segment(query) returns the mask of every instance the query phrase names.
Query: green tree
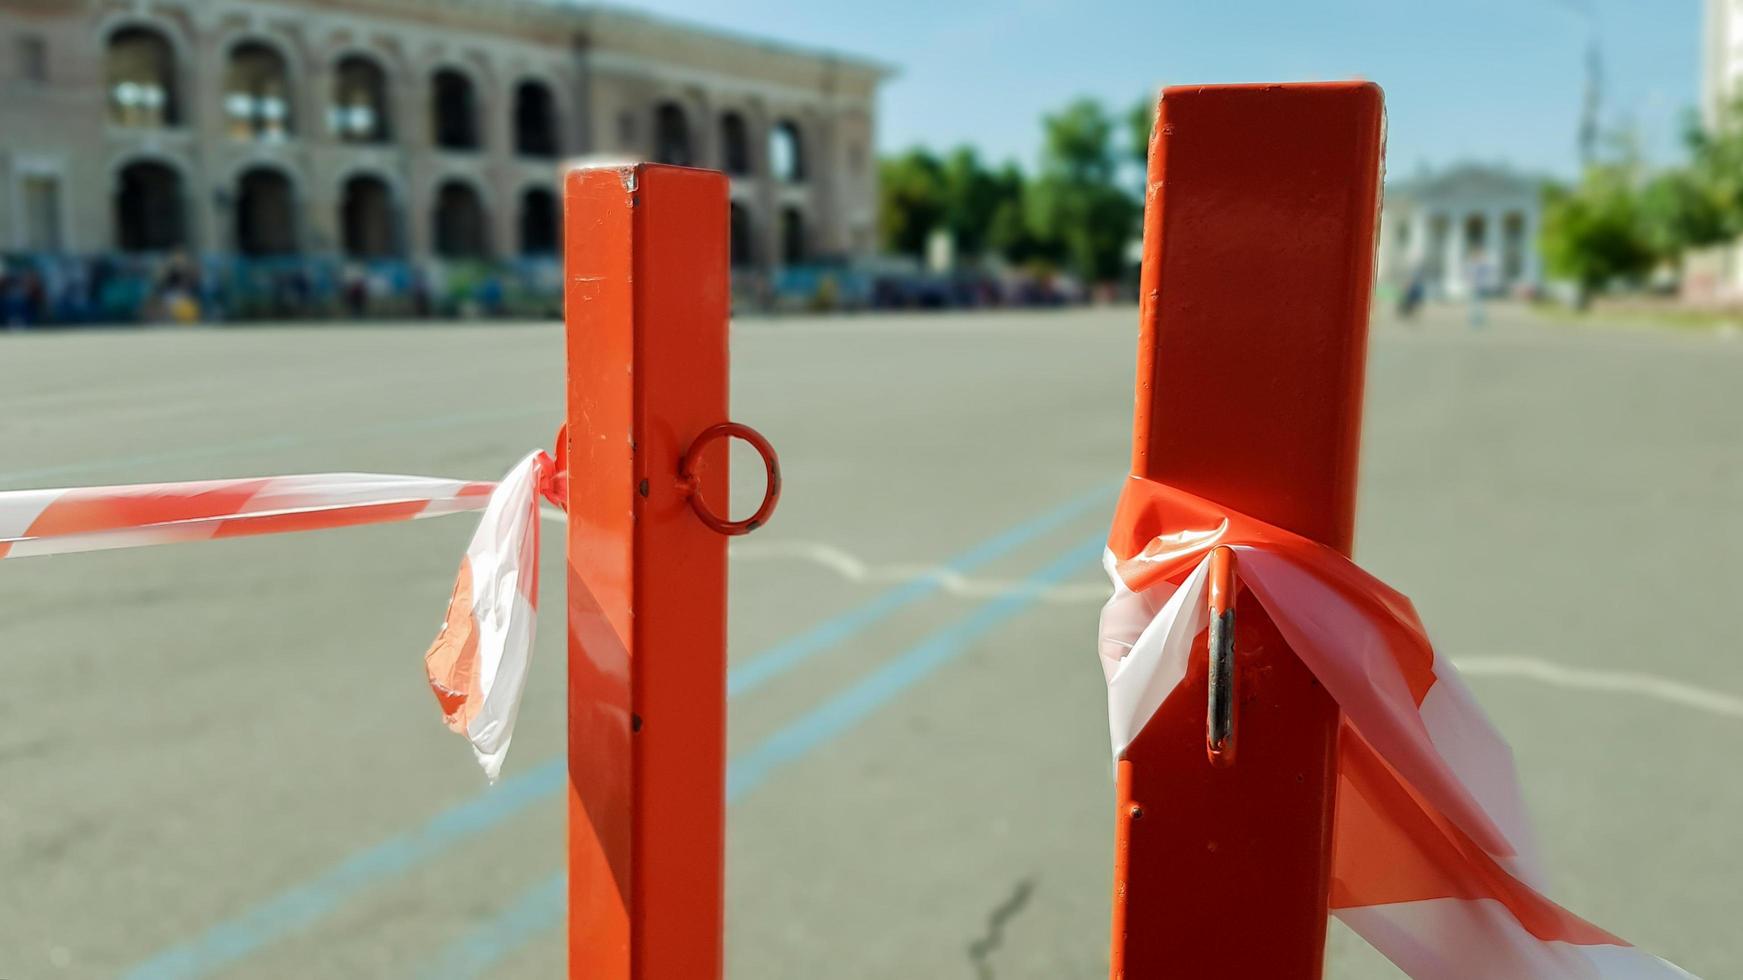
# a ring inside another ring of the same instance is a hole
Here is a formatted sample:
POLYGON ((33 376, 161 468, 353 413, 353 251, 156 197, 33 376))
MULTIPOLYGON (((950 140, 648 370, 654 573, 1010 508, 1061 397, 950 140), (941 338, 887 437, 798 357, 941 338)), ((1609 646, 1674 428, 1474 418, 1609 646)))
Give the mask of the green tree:
POLYGON ((992 176, 998 191, 998 201, 989 219, 986 234, 986 249, 1013 264, 1023 264, 1054 257, 1047 245, 1036 233, 1031 218, 1033 185, 1015 164, 1008 163, 992 176))
POLYGON ((1147 170, 1149 149, 1157 106, 1154 96, 1140 99, 1128 108, 1125 118, 1127 146, 1126 150, 1129 161, 1136 165, 1140 174, 1147 170))
POLYGON ((1546 192, 1542 243, 1545 259, 1551 271, 1573 280, 1579 289, 1579 304, 1583 309, 1594 292, 1615 281, 1639 280, 1647 275, 1661 254, 1655 249, 1634 180, 1634 168, 1618 165, 1602 165, 1590 167, 1579 185, 1570 189, 1551 186, 1546 192))
POLYGON ((1666 246, 1679 249, 1696 248, 1731 241, 1743 233, 1743 102, 1734 102, 1722 108, 1712 126, 1704 126, 1698 115, 1691 114, 1684 136, 1690 158, 1686 168, 1663 175, 1648 187, 1652 217, 1666 246))
POLYGON ((1726 241, 1736 236, 1736 219, 1710 181, 1691 169, 1673 169, 1657 174, 1641 189, 1639 205, 1646 239, 1658 257, 1677 263, 1685 251, 1726 241))
POLYGON ((883 247, 891 252, 923 258, 929 236, 944 222, 948 207, 944 167, 936 157, 924 149, 914 148, 903 154, 880 161, 879 229, 883 247))
POLYGON ((965 146, 957 149, 944 161, 942 174, 945 206, 943 225, 950 233, 958 256, 971 259, 979 258, 986 254, 995 215, 1009 197, 1021 198, 1021 181, 1014 189, 1002 182, 999 175, 983 167, 973 148, 965 146))
POLYGON ((1114 145, 1115 120, 1094 100, 1080 99, 1043 119, 1044 139, 1040 177, 1034 184, 1029 210, 1032 228, 1040 242, 1062 258, 1070 269, 1087 284, 1116 279, 1123 271, 1126 246, 1137 231, 1138 204, 1117 183, 1119 154, 1114 145))
POLYGON ((1060 111, 1043 117, 1042 175, 1087 185, 1110 182, 1115 174, 1116 160, 1112 139, 1115 123, 1102 106, 1092 99, 1081 98, 1069 104, 1060 111))

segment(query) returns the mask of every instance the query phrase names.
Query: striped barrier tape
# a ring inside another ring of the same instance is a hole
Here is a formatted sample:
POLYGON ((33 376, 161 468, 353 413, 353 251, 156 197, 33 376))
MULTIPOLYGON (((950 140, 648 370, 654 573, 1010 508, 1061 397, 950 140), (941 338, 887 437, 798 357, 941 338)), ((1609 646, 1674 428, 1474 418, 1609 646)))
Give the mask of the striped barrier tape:
POLYGON ((553 458, 541 451, 526 455, 498 484, 417 476, 347 473, 308 474, 258 478, 0 492, 0 560, 383 523, 474 511, 484 512, 463 558, 443 625, 425 656, 427 676, 449 727, 467 738, 488 778, 495 782, 508 749, 525 682, 535 630, 541 495, 562 506, 563 476, 553 458))
POLYGON ((1212 550, 1231 548, 1238 581, 1343 710, 1331 888, 1331 912, 1416 980, 1464 980, 1475 977, 1665 980, 1692 975, 1574 916, 1544 895, 1544 878, 1510 750, 1447 659, 1437 655, 1410 601, 1331 548, 1160 483, 1133 478, 1121 499, 1104 559, 1115 590, 1101 617, 1099 651, 1107 684, 1112 745, 1118 760, 1159 707, 1184 681, 1195 639, 1211 626, 1212 550))
MULTIPOLYGON (((1416 980, 1458 980, 1473 976, 1665 980, 1693 975, 1582 920, 1543 895, 1544 880, 1510 752, 1448 660, 1437 656, 1409 601, 1329 548, 1162 484, 1133 479, 1121 501, 1104 559, 1115 589, 1102 614, 1099 650, 1108 687, 1110 734, 1117 759, 1183 679, 1194 640, 1209 627, 1208 576, 1212 548, 1229 547, 1237 557, 1240 581, 1344 711, 1331 906, 1336 915, 1416 980)), ((0 559, 382 523, 483 510, 461 565, 445 619, 425 658, 427 675, 450 728, 466 737, 489 780, 498 778, 524 689, 536 623, 541 496, 562 504, 563 477, 550 455, 534 451, 495 484, 412 476, 338 473, 160 484, 0 492, 0 559)))

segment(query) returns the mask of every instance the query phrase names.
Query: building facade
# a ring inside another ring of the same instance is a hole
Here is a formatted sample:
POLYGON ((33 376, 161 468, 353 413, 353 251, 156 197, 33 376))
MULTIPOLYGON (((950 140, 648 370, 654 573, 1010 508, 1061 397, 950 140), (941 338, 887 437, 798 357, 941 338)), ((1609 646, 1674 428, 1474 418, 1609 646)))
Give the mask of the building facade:
POLYGON ((109 252, 335 256, 351 259, 508 259, 556 253, 560 242, 558 176, 567 163, 592 158, 643 159, 721 169, 731 175, 733 265, 767 274, 783 265, 866 255, 875 248, 876 178, 874 147, 877 87, 889 70, 871 62, 676 23, 625 10, 546 0, 0 0, 0 250, 73 254, 109 252))
MULTIPOLYGON (((1703 23, 1701 81, 1701 111, 1703 120, 1708 127, 1718 126, 1723 108, 1743 94, 1743 0, 1706 0, 1703 23)), ((1701 304, 1734 304, 1743 298, 1743 244, 1735 243, 1694 250, 1684 256, 1681 287, 1684 299, 1701 304)))
POLYGON ((1469 296, 1481 276, 1485 290, 1506 294, 1542 286, 1542 274, 1538 238, 1541 225, 1542 181, 1496 167, 1465 165, 1408 179, 1388 181, 1385 191, 1381 234, 1378 246, 1378 275, 1385 285, 1403 290, 1413 278, 1420 277, 1430 298, 1460 298, 1469 296))
POLYGON ((1715 123, 1722 107, 1743 92, 1743 0, 1705 0, 1702 46, 1703 50, 1701 85, 1702 115, 1709 126, 1715 123))

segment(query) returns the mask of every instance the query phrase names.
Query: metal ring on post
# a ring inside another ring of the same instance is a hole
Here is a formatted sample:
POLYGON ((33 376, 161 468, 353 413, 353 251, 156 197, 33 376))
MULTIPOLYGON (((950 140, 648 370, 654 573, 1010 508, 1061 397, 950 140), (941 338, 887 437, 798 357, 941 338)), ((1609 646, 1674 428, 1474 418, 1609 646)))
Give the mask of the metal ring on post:
POLYGON ((774 449, 767 439, 749 426, 734 422, 721 422, 704 429, 687 448, 678 463, 678 481, 687 492, 692 510, 706 526, 720 534, 734 536, 746 534, 766 524, 778 502, 781 490, 781 481, 778 458, 774 449), (691 469, 706 444, 723 437, 737 437, 751 445, 761 455, 766 471, 766 486, 762 503, 749 518, 737 521, 723 519, 710 511, 702 500, 699 477, 691 469))

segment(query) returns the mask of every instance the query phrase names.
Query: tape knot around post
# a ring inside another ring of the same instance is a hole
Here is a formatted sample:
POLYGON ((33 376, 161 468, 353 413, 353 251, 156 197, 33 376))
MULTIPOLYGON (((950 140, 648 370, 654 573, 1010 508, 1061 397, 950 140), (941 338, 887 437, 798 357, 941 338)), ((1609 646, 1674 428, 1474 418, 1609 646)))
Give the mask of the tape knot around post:
POLYGON ((536 491, 548 502, 567 513, 569 482, 567 424, 560 426, 555 438, 554 455, 541 451, 535 455, 535 464, 538 478, 536 491))

